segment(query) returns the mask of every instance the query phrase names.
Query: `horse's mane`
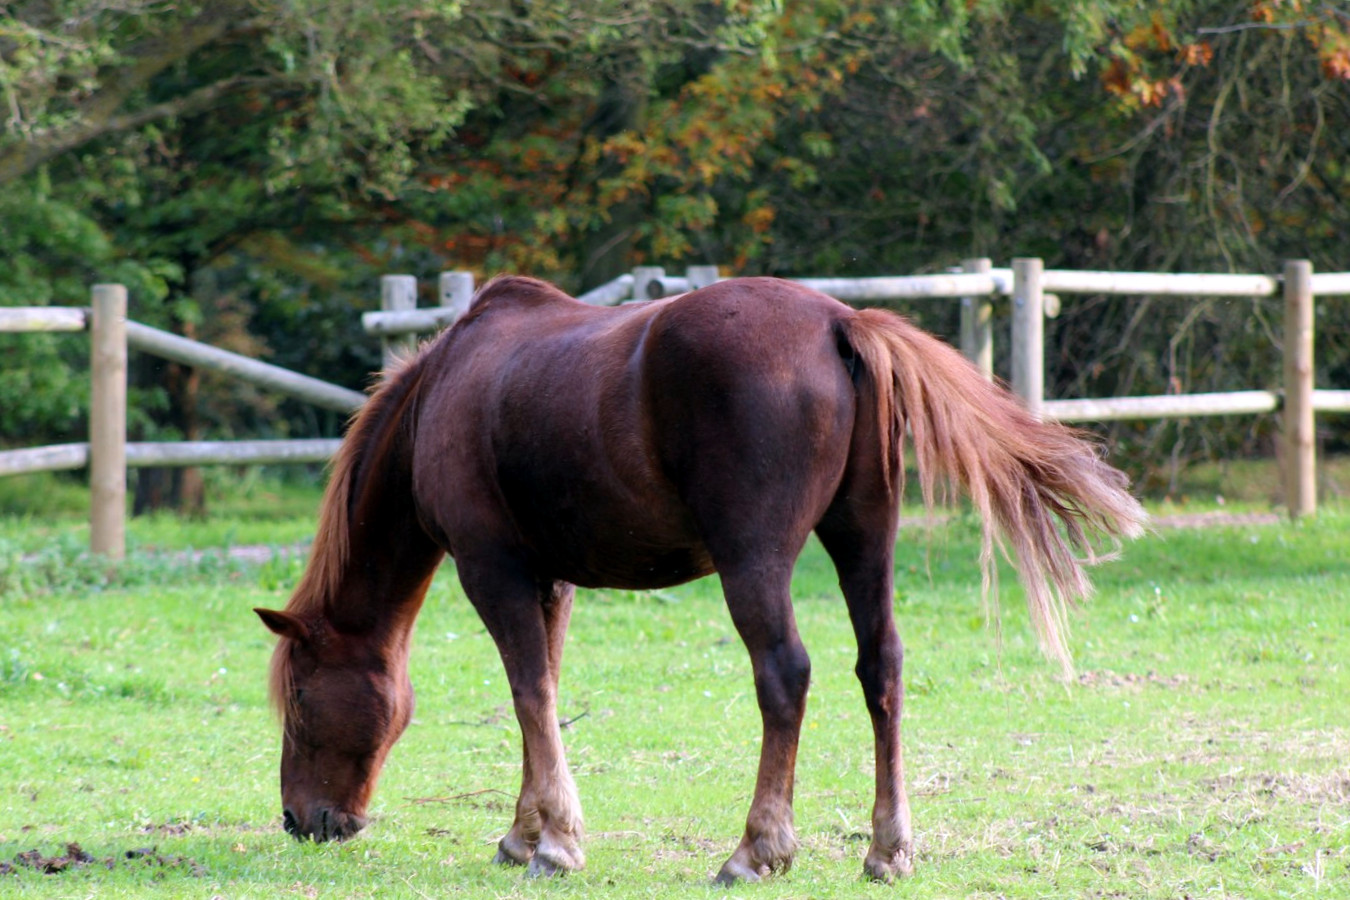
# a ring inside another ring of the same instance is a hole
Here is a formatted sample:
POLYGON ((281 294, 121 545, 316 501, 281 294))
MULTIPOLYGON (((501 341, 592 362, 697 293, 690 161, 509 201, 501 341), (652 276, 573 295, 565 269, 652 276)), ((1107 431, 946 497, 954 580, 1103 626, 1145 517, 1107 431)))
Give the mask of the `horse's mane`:
MULTIPOLYGON (((424 351, 405 358, 396 358, 387 366, 369 398, 352 416, 345 436, 330 465, 330 477, 320 505, 318 526, 305 571, 285 607, 286 612, 302 620, 310 620, 322 613, 337 590, 349 557, 349 517, 357 475, 368 449, 391 424, 390 418, 402 410, 406 400, 420 379, 424 351)), ((269 696, 278 711, 285 717, 291 684, 289 638, 282 637, 272 656, 269 677, 269 696)))
MULTIPOLYGON (((366 403, 353 416, 341 446, 332 461, 330 477, 320 507, 318 527, 304 574, 285 607, 286 612, 305 622, 320 618, 338 589, 348 561, 350 539, 349 516, 362 475, 362 464, 379 464, 369 457, 389 428, 407 427, 411 417, 401 415, 421 376, 426 349, 406 359, 396 359, 387 367, 366 403)), ((537 303, 572 299, 552 284, 531 277, 510 275, 493 278, 474 295, 469 313, 460 320, 465 325, 485 312, 495 300, 506 299, 515 302, 537 303)), ((287 721, 291 696, 290 639, 282 637, 273 653, 269 675, 269 693, 272 704, 287 721)))

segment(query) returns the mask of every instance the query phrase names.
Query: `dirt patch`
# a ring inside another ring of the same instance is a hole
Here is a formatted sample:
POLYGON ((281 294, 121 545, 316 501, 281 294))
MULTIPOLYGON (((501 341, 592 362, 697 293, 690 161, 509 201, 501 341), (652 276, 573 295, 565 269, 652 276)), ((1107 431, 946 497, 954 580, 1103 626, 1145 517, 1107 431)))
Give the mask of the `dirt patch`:
POLYGON ((1085 687, 1096 687, 1118 689, 1139 689, 1146 685, 1161 687, 1167 689, 1176 690, 1192 681, 1187 675, 1181 674, 1165 676, 1150 671, 1144 674, 1132 673, 1119 673, 1109 670, 1094 670, 1078 673, 1078 684, 1085 687))
POLYGON ((1201 786, 1210 793, 1229 799, 1267 797, 1287 800, 1311 806, 1342 806, 1350 802, 1350 769, 1324 774, 1304 774, 1260 773, 1242 776, 1226 775, 1202 781, 1201 786))
POLYGON ((58 875, 65 872, 93 867, 99 867, 111 870, 119 865, 137 865, 160 869, 182 869, 195 878, 205 876, 205 868, 189 858, 178 856, 166 856, 159 854, 155 848, 139 848, 126 851, 119 856, 99 858, 87 852, 78 843, 70 842, 65 845, 64 850, 48 856, 37 849, 19 853, 10 861, 0 861, 0 875, 15 874, 25 869, 37 871, 48 875, 58 875))

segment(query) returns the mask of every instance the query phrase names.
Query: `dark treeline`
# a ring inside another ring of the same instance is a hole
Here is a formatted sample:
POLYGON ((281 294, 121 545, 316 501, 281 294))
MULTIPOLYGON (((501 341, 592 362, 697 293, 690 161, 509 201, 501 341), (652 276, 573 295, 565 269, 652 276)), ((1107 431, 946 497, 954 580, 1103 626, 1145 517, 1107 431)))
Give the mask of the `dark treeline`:
MULTIPOLYGON (((358 313, 376 304, 378 274, 456 269, 537 274, 578 292, 640 264, 719 263, 727 274, 860 276, 940 271, 968 257, 1042 256, 1049 267, 1277 273, 1284 258, 1311 258, 1319 271, 1349 271, 1350 19, 1333 5, 1278 0, 1141 3, 996 0, 974 3, 562 0, 392 0, 333 4, 316 0, 227 0, 159 5, 130 0, 40 0, 0 5, 0 70, 5 122, 0 158, 0 303, 81 304, 95 280, 128 284, 135 318, 354 387, 378 366, 378 345, 359 331, 358 313)), ((1073 297, 1047 329, 1047 394, 1097 396, 1278 387, 1280 302, 1073 297)), ((132 439, 333 434, 340 421, 171 364, 140 358, 134 367, 132 439)), ((0 338, 0 446, 81 439, 87 407, 84 342, 76 336, 30 335, 0 338)), ((1144 475, 1178 460, 1270 453, 1274 419, 1128 424, 1105 430, 1120 460, 1144 475)), ((1319 386, 1350 387, 1350 307, 1330 299, 1318 313, 1319 386)), ((911 311, 925 326, 954 337, 956 308, 926 304, 911 311)), ((196 482, 159 484, 149 502, 200 503, 196 482)), ((1328 447, 1343 445, 1348 430, 1329 420, 1328 447)))

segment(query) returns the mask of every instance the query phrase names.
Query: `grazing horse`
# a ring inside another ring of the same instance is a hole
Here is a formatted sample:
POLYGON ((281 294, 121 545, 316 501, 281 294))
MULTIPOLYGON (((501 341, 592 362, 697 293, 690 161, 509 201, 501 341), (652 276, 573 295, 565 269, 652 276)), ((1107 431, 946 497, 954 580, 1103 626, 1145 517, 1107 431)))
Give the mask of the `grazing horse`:
POLYGON ((749 652, 763 728, 758 774, 742 840, 716 876, 719 882, 752 881, 790 865, 797 847, 792 810, 794 767, 810 672, 788 592, 795 559, 813 530, 834 563, 858 645, 856 670, 875 733, 876 791, 866 875, 883 881, 911 871, 914 843, 901 761, 902 647, 893 621, 892 572, 907 434, 929 506, 938 488, 964 488, 986 521, 982 559, 988 585, 996 544, 1012 544, 1042 646, 1068 666, 1063 625, 1065 605, 1091 591, 1082 567, 1097 539, 1136 535, 1146 518, 1119 473, 1073 430, 1037 420, 946 345, 888 311, 856 310, 797 284, 762 277, 726 281, 676 298, 615 308, 590 307, 537 280, 505 276, 482 288, 464 318, 387 376, 355 417, 335 460, 307 570, 284 611, 256 611, 279 640, 271 664, 271 693, 284 721, 280 777, 284 828, 296 838, 343 839, 358 831, 385 758, 413 715, 408 659, 413 626, 434 573, 446 554, 453 556, 463 588, 499 649, 523 737, 523 778, 513 821, 495 857, 545 875, 583 866, 581 806, 564 754, 555 703, 575 586, 654 590, 717 572, 732 621, 749 652))

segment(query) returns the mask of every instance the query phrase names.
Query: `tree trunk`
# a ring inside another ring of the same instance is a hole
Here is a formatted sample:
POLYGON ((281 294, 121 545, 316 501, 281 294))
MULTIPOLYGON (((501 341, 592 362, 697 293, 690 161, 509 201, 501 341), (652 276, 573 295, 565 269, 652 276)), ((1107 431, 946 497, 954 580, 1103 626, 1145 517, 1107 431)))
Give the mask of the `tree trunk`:
MULTIPOLYGON (((180 514, 196 518, 204 517, 206 512, 204 482, 200 468, 196 467, 143 468, 138 472, 132 515, 140 515, 159 510, 174 510, 180 514)), ((151 371, 151 379, 157 379, 163 384, 168 398, 167 422, 180 434, 183 441, 201 440, 201 426, 197 408, 200 385, 200 373, 195 369, 184 365, 157 360, 151 371)), ((190 323, 183 323, 178 332, 189 338, 195 338, 197 329, 190 323)))

